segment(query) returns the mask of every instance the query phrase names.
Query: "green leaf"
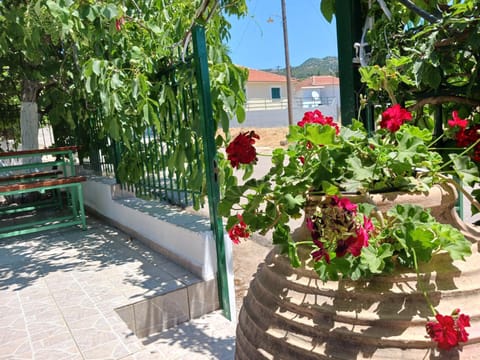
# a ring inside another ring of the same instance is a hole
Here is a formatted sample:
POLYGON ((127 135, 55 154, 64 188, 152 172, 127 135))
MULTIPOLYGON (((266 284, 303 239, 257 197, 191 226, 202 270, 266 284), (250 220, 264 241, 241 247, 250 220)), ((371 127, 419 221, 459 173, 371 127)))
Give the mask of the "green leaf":
POLYGON ((338 187, 330 182, 324 181, 322 181, 322 188, 323 192, 327 195, 335 195, 339 193, 340 191, 338 187))
POLYGON ((438 88, 441 82, 441 73, 439 68, 433 66, 429 63, 425 61, 417 61, 414 66, 414 71, 417 85, 419 86, 426 85, 434 89, 438 88))
POLYGON ((95 75, 99 76, 101 74, 102 62, 99 60, 93 60, 92 66, 92 70, 95 74, 95 75))
POLYGON ((321 0, 320 9, 323 15, 328 22, 331 23, 333 18, 333 14, 335 13, 335 0, 321 0))
POLYGON ((362 181, 373 178, 375 169, 377 168, 377 164, 373 164, 370 166, 366 166, 364 163, 363 165, 361 159, 355 156, 352 156, 347 159, 347 162, 350 166, 353 172, 353 177, 355 180, 362 181))
POLYGON ((286 204, 288 209, 292 209, 303 206, 305 202, 305 198, 303 196, 299 195, 298 195, 294 197, 290 194, 288 193, 284 195, 284 201, 286 204))
POLYGON ((449 154, 450 159, 453 161, 453 167, 459 179, 465 184, 470 185, 480 182, 480 178, 479 169, 477 165, 472 161, 470 157, 465 155, 461 156, 458 154, 449 154))
POLYGON ((438 234, 440 244, 440 248, 447 251, 453 260, 465 260, 465 256, 466 257, 472 254, 471 249, 472 245, 459 230, 452 227, 448 225, 437 223, 432 227, 434 231, 438 234))
POLYGON ((336 135, 335 129, 330 126, 323 126, 316 124, 305 124, 304 128, 306 132, 305 138, 312 143, 316 145, 329 145, 334 144, 336 135))
POLYGON ((149 107, 147 102, 145 102, 145 104, 143 106, 143 118, 146 123, 149 123, 149 107))
POLYGON ((243 107, 238 107, 236 111, 236 116, 237 120, 239 123, 243 123, 245 119, 246 115, 245 108, 243 107))
POLYGON ((108 19, 112 19, 117 17, 118 15, 118 10, 116 5, 112 4, 108 4, 103 10, 102 14, 108 19))
POLYGON ((362 259, 368 266, 369 271, 372 273, 381 273, 383 269, 383 262, 381 258, 377 257, 377 253, 373 247, 372 246, 368 246, 368 247, 362 249, 361 255, 362 259))
POLYGON ((115 109, 115 110, 120 111, 122 108, 122 103, 119 98, 117 93, 115 92, 113 93, 112 94, 113 105, 115 109))
POLYGON ((120 77, 118 73, 115 73, 112 75, 111 84, 112 89, 117 89, 123 86, 123 82, 120 79, 120 77))
POLYGON ((432 253, 437 247, 434 241, 435 237, 433 232, 429 228, 419 227, 418 226, 409 230, 407 238, 407 245, 410 249, 414 249, 417 256, 417 260, 420 261, 427 262, 431 259, 432 253))
POLYGON ((291 241, 290 229, 287 225, 283 225, 279 224, 280 225, 276 226, 273 232, 272 236, 272 240, 274 245, 280 245, 280 247, 281 253, 285 253, 288 251, 289 247, 289 241, 291 241))

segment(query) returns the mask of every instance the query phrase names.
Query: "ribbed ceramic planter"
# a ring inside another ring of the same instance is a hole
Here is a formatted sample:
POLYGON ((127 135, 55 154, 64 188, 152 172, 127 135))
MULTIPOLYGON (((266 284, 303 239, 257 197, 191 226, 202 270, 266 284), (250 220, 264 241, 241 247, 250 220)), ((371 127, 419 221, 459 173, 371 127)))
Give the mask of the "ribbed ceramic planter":
MULTIPOLYGON (((274 359, 480 359, 480 255, 478 251, 479 231, 464 225, 452 210, 455 200, 450 188, 438 188, 427 198, 436 217, 454 224, 464 230, 472 241, 473 255, 464 262, 460 261, 452 262, 446 254, 439 254, 428 264, 422 268, 424 286, 428 288, 431 300, 440 313, 449 314, 456 308, 471 316, 470 341, 458 350, 438 352, 434 344, 427 336, 425 329, 427 318, 433 319, 421 293, 417 288, 417 274, 407 270, 361 282, 344 281, 323 283, 312 269, 306 266, 296 269, 292 268, 288 258, 279 254, 275 249, 269 254, 252 281, 240 313, 237 331, 236 360, 274 359)), ((402 194, 383 196, 385 201, 399 202, 402 194)), ((409 194, 401 202, 423 203, 421 198, 414 199, 409 194)), ((387 203, 378 206, 392 206, 387 203)))

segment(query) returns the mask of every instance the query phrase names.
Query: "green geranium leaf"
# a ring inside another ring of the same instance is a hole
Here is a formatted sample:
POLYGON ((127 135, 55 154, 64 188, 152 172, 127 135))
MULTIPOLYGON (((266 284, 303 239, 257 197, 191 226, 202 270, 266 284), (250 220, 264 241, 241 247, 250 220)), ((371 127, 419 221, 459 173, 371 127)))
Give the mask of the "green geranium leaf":
POLYGON ((358 181, 362 181, 364 180, 371 179, 374 177, 374 173, 376 168, 376 164, 373 164, 369 166, 363 165, 361 159, 355 156, 353 156, 349 158, 348 157, 347 162, 350 166, 353 172, 353 178, 358 181))
POLYGON ((362 259, 368 266, 369 271, 372 273, 381 273, 383 269, 383 263, 382 259, 377 256, 378 255, 376 249, 375 250, 372 246, 368 246, 370 247, 363 248, 361 254, 362 259))
POLYGON ((294 197, 290 194, 285 194, 284 199, 288 209, 293 209, 298 207, 302 207, 305 202, 305 198, 303 196, 299 195, 298 195, 294 197))
POLYGON ((286 225, 281 225, 281 224, 275 228, 272 236, 273 238, 273 244, 278 245, 280 245, 280 249, 281 253, 287 253, 288 250, 289 252, 289 242, 291 242, 290 228, 286 225))
POLYGON ((453 167, 457 175, 461 181, 468 185, 470 185, 480 181, 479 172, 478 166, 467 156, 460 156, 457 154, 448 154, 453 162, 453 167))
POLYGON ((420 138, 423 142, 428 143, 432 140, 432 132, 428 129, 422 129, 416 126, 413 126, 409 124, 404 124, 401 129, 400 131, 404 131, 408 133, 412 136, 415 137, 420 138))
POLYGON ((440 244, 440 248, 447 251, 453 260, 465 260, 465 257, 471 255, 471 244, 459 230, 444 224, 438 223, 431 227, 438 235, 440 244))
POLYGON ((341 131, 341 135, 343 139, 354 142, 354 141, 359 140, 364 141, 366 133, 362 123, 356 120, 354 120, 354 124, 353 124, 352 128, 348 127, 342 127, 341 131), (358 123, 358 126, 354 126, 357 125, 358 123))
POLYGON ((329 145, 334 144, 336 135, 335 129, 330 126, 323 126, 316 124, 305 124, 306 138, 309 141, 313 144, 318 145, 329 145))
POLYGON ((338 186, 326 181, 322 181, 321 183, 322 187, 324 193, 328 195, 334 195, 339 193, 339 189, 338 186))
POLYGON ((426 262, 430 260, 433 252, 437 247, 434 241, 435 237, 434 234, 430 229, 421 227, 416 227, 410 230, 408 234, 407 243, 408 248, 414 250, 417 256, 417 260, 420 261, 426 262))
POLYGON ((399 163, 403 163, 409 166, 410 169, 414 165, 413 160, 418 157, 418 154, 427 152, 428 150, 423 141, 419 138, 414 136, 409 133, 404 132, 397 135, 398 142, 398 146, 396 151, 394 157, 399 163))

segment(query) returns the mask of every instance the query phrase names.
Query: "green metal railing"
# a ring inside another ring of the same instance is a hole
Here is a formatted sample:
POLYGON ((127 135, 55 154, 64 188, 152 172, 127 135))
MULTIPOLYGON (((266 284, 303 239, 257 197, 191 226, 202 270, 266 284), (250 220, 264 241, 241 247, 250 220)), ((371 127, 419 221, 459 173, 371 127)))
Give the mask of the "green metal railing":
MULTIPOLYGON (((201 204, 202 181, 197 181, 198 187, 193 189, 187 179, 197 178, 203 175, 203 154, 199 144, 200 141, 196 132, 191 130, 195 123, 199 123, 200 119, 198 111, 198 96, 195 92, 192 83, 188 86, 180 86, 175 83, 177 68, 173 67, 161 75, 161 80, 168 83, 169 88, 173 89, 177 103, 176 107, 168 109, 168 115, 160 118, 157 126, 144 126, 140 134, 134 131, 130 144, 130 151, 135 153, 140 162, 135 164, 139 178, 134 181, 121 181, 119 165, 123 156, 128 156, 126 146, 106 136, 101 136, 99 121, 101 117, 101 112, 91 119, 90 130, 95 141, 89 145, 90 151, 90 166, 95 173, 116 178, 123 188, 135 192, 137 197, 150 200, 163 200, 182 207, 201 204), (190 154, 190 158, 182 158, 185 153, 190 154), (183 167, 181 172, 178 167, 183 167)), ((189 65, 193 67, 193 57, 188 57, 189 65)))
POLYGON ((136 196, 145 199, 166 201, 182 207, 190 205, 203 205, 203 196, 207 194, 210 217, 210 224, 215 237, 217 254, 217 273, 219 300, 226 317, 232 319, 227 277, 223 226, 222 219, 216 214, 220 196, 217 174, 217 154, 215 142, 215 128, 212 110, 205 35, 203 27, 195 26, 193 30, 193 55, 187 55, 186 59, 156 75, 158 82, 164 85, 175 99, 175 103, 158 101, 162 107, 161 115, 157 114, 159 120, 147 125, 137 125, 145 122, 141 119, 131 133, 135 134, 128 146, 115 141, 103 132, 100 124, 102 117, 101 109, 92 116, 89 126, 88 147, 90 167, 97 174, 114 177, 125 189, 134 191, 136 196), (127 175, 134 173, 133 180, 122 181, 122 167, 126 165, 130 167, 127 175), (131 154, 135 154, 130 163, 129 160, 131 154))
POLYGON ((14 150, 10 147, 12 142, 17 143, 20 137, 20 110, 19 106, 0 106, 0 142, 4 142, 4 148, 0 150, 7 151, 14 150))

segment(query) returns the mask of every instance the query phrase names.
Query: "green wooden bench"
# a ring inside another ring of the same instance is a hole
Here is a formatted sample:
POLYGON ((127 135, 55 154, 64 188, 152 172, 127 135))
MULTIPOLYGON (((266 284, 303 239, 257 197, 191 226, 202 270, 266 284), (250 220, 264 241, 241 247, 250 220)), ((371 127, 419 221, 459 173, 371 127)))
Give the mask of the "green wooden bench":
POLYGON ((86 224, 83 200, 82 183, 87 179, 83 176, 76 176, 75 171, 73 154, 77 147, 62 147, 58 148, 20 151, 16 152, 0 153, 0 159, 36 157, 42 159, 43 155, 57 156, 56 161, 50 161, 14 164, 0 167, 0 196, 8 197, 36 193, 44 194, 51 191, 57 195, 56 201, 35 203, 18 205, 14 203, 0 208, 0 220, 3 218, 4 224, 0 221, 0 238, 3 238, 74 225, 80 225, 86 230, 86 224), (67 194, 67 206, 68 214, 65 214, 62 198, 59 194, 63 191, 67 194), (45 211, 46 216, 38 215, 38 210, 47 206, 54 207, 54 211, 45 211), (37 171, 41 168, 47 168, 46 170, 37 171), (57 168, 51 171, 50 166, 57 168), (72 176, 62 176, 70 173, 72 176), (19 169, 23 173, 18 173, 19 169))
POLYGON ((6 184, 23 182, 27 182, 38 179, 53 178, 58 177, 64 173, 60 170, 51 170, 49 171, 41 171, 29 173, 9 175, 5 176, 0 176, 0 184, 6 184))
POLYGON ((0 160, 34 158, 41 158, 44 156, 53 156, 58 157, 58 159, 46 161, 27 162, 27 163, 0 166, 0 175, 10 176, 12 172, 26 171, 35 172, 47 168, 58 170, 58 169, 62 170, 65 175, 75 175, 75 170, 74 153, 79 150, 77 146, 63 146, 65 147, 60 147, 32 150, 28 150, 4 152, 0 152, 0 160))

